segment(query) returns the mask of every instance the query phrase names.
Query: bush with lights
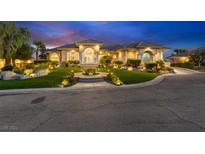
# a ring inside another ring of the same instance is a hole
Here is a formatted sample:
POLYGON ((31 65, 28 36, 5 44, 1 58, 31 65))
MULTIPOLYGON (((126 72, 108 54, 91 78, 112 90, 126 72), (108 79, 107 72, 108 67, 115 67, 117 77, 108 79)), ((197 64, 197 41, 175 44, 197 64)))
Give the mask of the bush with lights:
POLYGON ((117 86, 119 86, 123 84, 123 82, 118 78, 120 77, 118 77, 111 72, 112 73, 108 73, 107 78, 110 82, 117 86))
POLYGON ((123 66, 123 62, 118 60, 119 61, 115 61, 113 62, 114 66, 117 66, 115 67, 119 69, 123 66))
POLYGON ((72 85, 76 83, 77 81, 77 80, 74 76, 74 72, 72 71, 71 70, 71 74, 65 77, 63 77, 63 79, 60 85, 58 86, 61 87, 67 87, 72 85))

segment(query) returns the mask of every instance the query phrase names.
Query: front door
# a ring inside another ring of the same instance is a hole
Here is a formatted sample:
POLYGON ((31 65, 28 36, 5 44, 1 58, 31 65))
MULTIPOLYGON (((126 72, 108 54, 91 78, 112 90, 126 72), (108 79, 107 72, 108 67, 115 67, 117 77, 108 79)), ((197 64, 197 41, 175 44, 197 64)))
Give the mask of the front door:
POLYGON ((83 63, 88 64, 95 64, 96 62, 96 58, 95 51, 91 48, 87 48, 86 50, 85 48, 83 59, 83 63))

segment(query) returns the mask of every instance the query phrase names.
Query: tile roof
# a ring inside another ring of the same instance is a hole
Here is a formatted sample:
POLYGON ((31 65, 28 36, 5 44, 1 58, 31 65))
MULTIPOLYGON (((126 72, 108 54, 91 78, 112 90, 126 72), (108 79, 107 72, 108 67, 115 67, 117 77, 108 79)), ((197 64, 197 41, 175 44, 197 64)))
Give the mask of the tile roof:
POLYGON ((160 49, 170 49, 166 47, 164 47, 164 46, 152 43, 150 43, 142 41, 137 41, 127 44, 119 44, 107 43, 103 43, 99 41, 90 39, 85 40, 81 41, 75 43, 63 45, 63 46, 58 47, 51 49, 47 50, 50 51, 56 51, 60 49, 58 48, 77 48, 79 44, 88 44, 86 45, 100 44, 102 45, 101 49, 112 51, 122 49, 134 48, 141 49, 151 47, 149 48, 160 49))
POLYGON ((138 49, 143 48, 148 48, 148 47, 156 49, 160 49, 164 48, 165 49, 170 49, 168 48, 158 44, 152 43, 141 41, 136 41, 134 42, 133 42, 127 45, 126 47, 129 48, 140 48, 138 49))
POLYGON ((76 41, 76 45, 83 44, 92 44, 90 45, 95 44, 102 44, 104 43, 96 40, 90 39, 86 39, 88 40, 84 40, 77 42, 76 41))
POLYGON ((100 48, 102 49, 111 51, 116 50, 122 49, 125 48, 125 45, 121 44, 116 44, 108 43, 104 43, 102 47, 100 48))

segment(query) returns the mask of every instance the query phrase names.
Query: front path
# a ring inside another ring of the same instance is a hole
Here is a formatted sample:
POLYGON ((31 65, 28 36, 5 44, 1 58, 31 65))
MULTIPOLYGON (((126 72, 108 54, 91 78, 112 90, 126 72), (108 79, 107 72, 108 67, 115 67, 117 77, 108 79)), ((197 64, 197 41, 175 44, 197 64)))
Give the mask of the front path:
POLYGON ((101 82, 90 82, 92 83, 80 82, 78 83, 73 86, 72 85, 72 89, 81 89, 92 88, 96 88, 100 87, 105 88, 116 87, 114 85, 105 81, 101 82))
POLYGON ((63 91, 23 94, 0 94, 0 131, 205 131, 205 74, 192 73, 191 74, 181 75, 167 76, 164 81, 159 84, 153 86, 141 88, 110 89, 96 88, 86 91, 63 91))

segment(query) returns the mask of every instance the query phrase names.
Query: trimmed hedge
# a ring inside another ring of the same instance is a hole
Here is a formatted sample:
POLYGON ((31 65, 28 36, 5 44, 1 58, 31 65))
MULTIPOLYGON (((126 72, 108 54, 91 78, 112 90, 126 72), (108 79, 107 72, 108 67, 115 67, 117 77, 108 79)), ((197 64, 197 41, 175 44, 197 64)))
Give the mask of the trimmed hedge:
POLYGON ((0 70, 5 71, 13 71, 14 67, 11 65, 7 65, 5 66, 0 70))
POLYGON ((116 61, 112 62, 116 65, 117 65, 118 68, 121 68, 123 64, 123 62, 118 60, 119 61, 116 61))
POLYGON ((174 67, 180 67, 192 69, 194 68, 194 64, 190 62, 186 62, 184 63, 172 63, 171 66, 174 67))
POLYGON ((69 63, 70 64, 77 64, 75 65, 80 64, 80 61, 79 60, 72 60, 68 61, 69 63))
POLYGON ((39 64, 48 63, 51 61, 49 60, 35 60, 34 63, 35 65, 39 64))
POLYGON ((128 58, 127 63, 128 66, 137 67, 140 65, 141 61, 140 59, 129 59, 128 58))

